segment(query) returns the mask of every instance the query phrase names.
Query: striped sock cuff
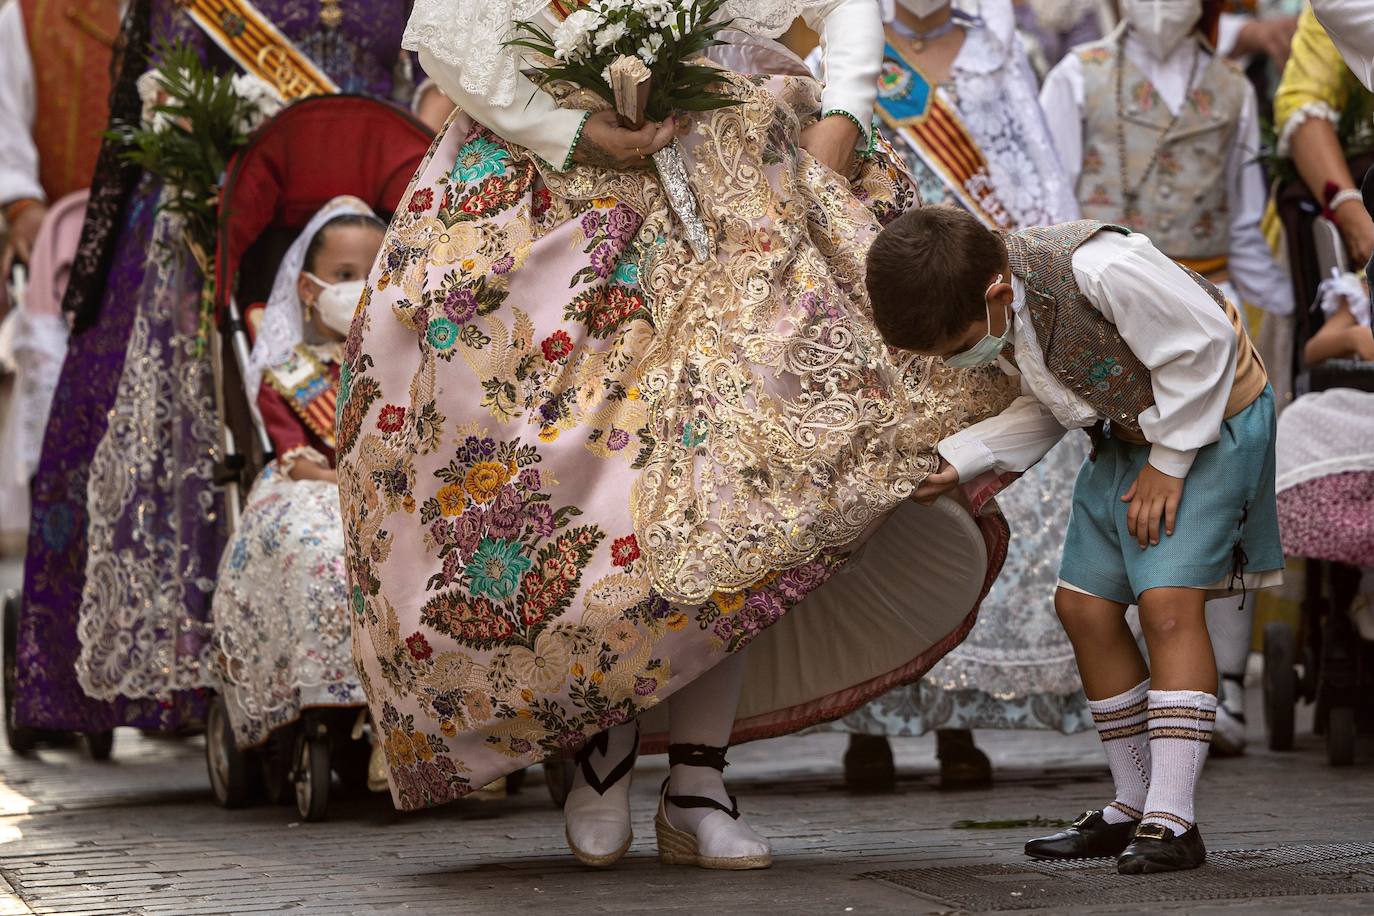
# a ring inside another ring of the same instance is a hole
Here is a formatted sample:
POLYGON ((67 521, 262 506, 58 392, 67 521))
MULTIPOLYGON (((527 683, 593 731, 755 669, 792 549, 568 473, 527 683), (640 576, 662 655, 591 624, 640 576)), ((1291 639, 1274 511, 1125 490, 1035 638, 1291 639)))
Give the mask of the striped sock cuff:
POLYGON ((1216 696, 1198 691, 1149 691, 1148 723, 1150 741, 1167 738, 1210 742, 1216 716, 1216 696))
POLYGON ((1119 695, 1102 700, 1090 700, 1089 705, 1094 721, 1101 738, 1104 742, 1137 736, 1145 732, 1147 724, 1148 694, 1149 681, 1145 681, 1135 687, 1119 695))

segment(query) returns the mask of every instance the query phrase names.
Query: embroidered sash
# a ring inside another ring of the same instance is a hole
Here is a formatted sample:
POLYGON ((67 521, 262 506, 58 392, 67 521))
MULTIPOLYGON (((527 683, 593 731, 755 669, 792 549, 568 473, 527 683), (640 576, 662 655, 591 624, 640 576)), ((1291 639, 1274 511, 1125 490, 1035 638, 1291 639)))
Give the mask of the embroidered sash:
POLYGON ((1012 216, 997 196, 984 155, 957 114, 925 76, 889 43, 886 48, 879 80, 877 110, 880 117, 937 175, 964 207, 992 229, 1012 229, 1012 216))
POLYGON ((249 0, 187 0, 185 9, 193 21, 246 72, 258 77, 274 87, 285 102, 306 96, 339 93, 338 85, 300 50, 249 0))
POLYGON ((300 419, 331 449, 335 448, 335 426, 338 390, 326 364, 307 347, 303 345, 297 347, 288 359, 265 373, 268 382, 283 398, 300 419))

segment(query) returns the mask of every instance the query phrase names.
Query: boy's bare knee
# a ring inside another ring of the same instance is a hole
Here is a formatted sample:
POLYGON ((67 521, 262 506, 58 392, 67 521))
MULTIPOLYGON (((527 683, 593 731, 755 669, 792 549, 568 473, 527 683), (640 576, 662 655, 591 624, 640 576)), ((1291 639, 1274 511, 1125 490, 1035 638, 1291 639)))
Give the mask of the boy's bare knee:
POLYGON ((1061 588, 1055 594, 1055 609, 1065 631, 1071 635, 1080 634, 1089 634, 1095 630, 1114 625, 1108 609, 1104 611, 1103 602, 1099 599, 1072 590, 1061 588))

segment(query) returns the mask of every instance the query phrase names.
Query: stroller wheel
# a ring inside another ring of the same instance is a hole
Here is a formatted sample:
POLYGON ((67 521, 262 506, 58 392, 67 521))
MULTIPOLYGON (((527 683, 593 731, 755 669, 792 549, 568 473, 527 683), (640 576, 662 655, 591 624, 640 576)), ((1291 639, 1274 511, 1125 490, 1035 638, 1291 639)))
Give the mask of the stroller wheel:
POLYGON ((22 756, 32 752, 38 743, 38 735, 33 729, 18 726, 16 716, 17 690, 17 632, 20 600, 18 595, 12 592, 5 596, 3 611, 3 681, 4 725, 6 741, 11 750, 17 755, 22 756))
POLYGON ((575 764, 569 759, 545 759, 543 766, 545 781, 551 800, 555 806, 561 810, 573 785, 574 770, 575 764))
POLYGON ((1354 706, 1333 706, 1329 709, 1326 736, 1326 744, 1329 763, 1334 766, 1348 766, 1354 762, 1356 738, 1356 721, 1354 706))
POLYGON ((328 804, 331 775, 329 739, 322 726, 307 725, 301 732, 297 740, 294 773, 294 782, 297 811, 302 819, 308 822, 324 820, 328 804))
POLYGON ((1294 717, 1297 698, 1296 651, 1294 635, 1291 627, 1285 623, 1273 622, 1265 626, 1263 643, 1264 659, 1263 687, 1264 705, 1269 748, 1276 751, 1292 750, 1294 741, 1294 717))
POLYGON ((88 753, 93 760, 101 762, 108 761, 112 753, 114 738, 114 732, 112 729, 98 732, 87 732, 83 735, 88 753))
POLYGON ((248 805, 251 794, 247 761, 244 754, 236 747, 224 700, 217 695, 209 711, 206 734, 206 753, 207 767, 212 789, 218 803, 224 808, 239 808, 248 805))

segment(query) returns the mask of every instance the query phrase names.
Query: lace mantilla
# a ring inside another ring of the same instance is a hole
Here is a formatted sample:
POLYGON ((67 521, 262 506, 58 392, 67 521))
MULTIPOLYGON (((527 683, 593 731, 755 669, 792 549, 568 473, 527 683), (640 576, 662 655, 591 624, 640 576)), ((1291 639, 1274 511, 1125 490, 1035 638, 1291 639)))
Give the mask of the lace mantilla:
MULTIPOLYGON (((547 0, 416 0, 402 43, 404 49, 431 53, 437 60, 460 70, 462 89, 474 95, 485 96, 494 107, 512 104, 518 80, 521 52, 503 44, 511 37, 513 21, 542 18, 550 22, 547 0)), ((799 16, 825 14, 842 5, 846 0, 730 0, 721 12, 727 18, 737 18, 742 29, 774 38, 784 33, 799 16)))

